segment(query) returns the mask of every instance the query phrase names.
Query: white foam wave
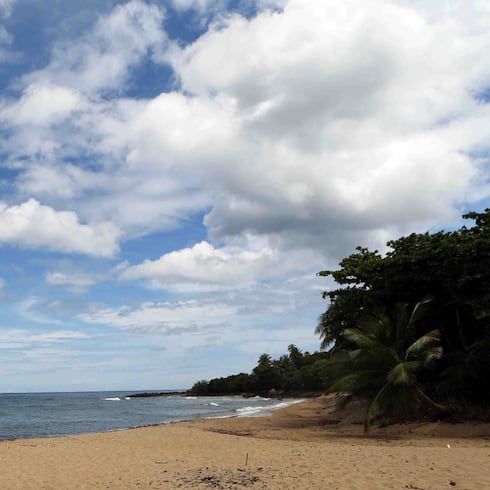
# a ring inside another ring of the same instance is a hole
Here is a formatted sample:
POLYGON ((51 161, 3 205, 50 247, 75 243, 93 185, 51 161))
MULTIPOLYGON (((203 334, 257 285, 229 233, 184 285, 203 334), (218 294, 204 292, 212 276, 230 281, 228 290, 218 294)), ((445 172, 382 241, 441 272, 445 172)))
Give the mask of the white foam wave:
POLYGON ((188 396, 184 398, 187 400, 195 400, 198 398, 194 396, 188 396))
POLYGON ((210 402, 210 404, 209 405, 217 407, 218 405, 219 407, 219 404, 214 402, 210 402))
POLYGON ((238 417, 251 417, 256 416, 265 415, 273 411, 288 407, 294 404, 303 402, 303 399, 299 399, 286 402, 280 402, 276 404, 267 406, 250 406, 239 408, 235 410, 238 417))
POLYGON ((236 413, 237 412, 239 417, 247 417, 259 414, 260 413, 269 408, 269 407, 258 406, 252 407, 254 406, 249 406, 245 407, 236 409, 236 413))
POLYGON ((107 397, 109 398, 104 398, 105 401, 120 401, 122 400, 118 397, 107 397))

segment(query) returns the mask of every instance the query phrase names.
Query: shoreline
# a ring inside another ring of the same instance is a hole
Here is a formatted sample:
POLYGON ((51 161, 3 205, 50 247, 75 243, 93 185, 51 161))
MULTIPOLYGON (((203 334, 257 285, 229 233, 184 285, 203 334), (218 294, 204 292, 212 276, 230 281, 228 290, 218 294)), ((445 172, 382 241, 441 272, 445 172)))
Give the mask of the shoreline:
POLYGON ((4 471, 0 472, 0 488, 21 489, 161 488, 236 489, 360 489, 377 490, 381 488, 430 490, 454 487, 461 490, 477 490, 490 487, 490 477, 487 470, 490 456, 490 423, 413 423, 390 426, 384 428, 376 427, 366 436, 359 421, 360 411, 354 407, 344 412, 342 422, 334 408, 335 398, 327 396, 308 400, 274 411, 270 416, 191 420, 97 433, 49 438, 5 440, 0 442, 0 456, 4 471))
MULTIPOLYGON (((245 414, 230 412, 229 414, 214 416, 200 416, 193 418, 144 423, 139 425, 132 425, 85 432, 77 432, 43 435, 21 436, 17 437, 11 436, 0 438, 0 444, 5 441, 31 440, 34 439, 48 439, 96 434, 102 434, 142 428, 164 426, 172 424, 191 422, 202 420, 206 420, 236 418, 257 418, 270 416, 273 412, 287 408, 292 405, 305 401, 305 398, 268 398, 256 396, 260 400, 277 400, 276 404, 271 406, 247 407, 252 409, 251 413, 245 414), (258 412, 252 412, 255 408, 258 412)), ((196 396, 192 395, 188 397, 193 399, 208 398, 208 396, 196 396)), ((218 395, 224 397, 234 397, 241 398, 241 395, 218 395)), ((148 398, 145 392, 142 396, 131 396, 135 398, 148 398)), ((158 393, 154 397, 169 397, 158 393)), ((218 398, 218 396, 209 396, 209 398, 218 398)), ((174 396, 173 391, 169 396, 174 396)))

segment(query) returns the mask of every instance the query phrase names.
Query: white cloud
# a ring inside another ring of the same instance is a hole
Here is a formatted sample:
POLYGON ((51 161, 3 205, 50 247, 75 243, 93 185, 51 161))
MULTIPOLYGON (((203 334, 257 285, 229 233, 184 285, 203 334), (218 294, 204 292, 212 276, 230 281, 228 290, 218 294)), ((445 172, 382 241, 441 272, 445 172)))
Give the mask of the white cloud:
POLYGON ((118 6, 108 15, 100 18, 92 30, 83 38, 77 42, 70 42, 56 46, 51 63, 48 67, 25 78, 28 82, 46 81, 78 90, 84 93, 94 94, 100 91, 120 90, 128 78, 130 67, 135 65, 146 56, 150 56, 153 50, 161 49, 166 40, 161 25, 163 18, 163 12, 157 5, 150 5, 138 0, 134 0, 118 6))
MULTIPOLYGON (((208 192, 197 185, 197 179, 180 180, 170 172, 166 174, 156 168, 143 156, 137 157, 135 153, 136 164, 122 164, 120 168, 110 168, 106 171, 81 169, 71 164, 59 165, 48 162, 31 164, 23 173, 17 183, 22 194, 28 196, 35 195, 49 202, 59 202, 77 206, 80 216, 89 221, 110 221, 125 231, 125 236, 132 237, 158 230, 173 229, 190 214, 196 213, 210 205, 211 200, 208 192)), ((153 151, 150 147, 145 150, 142 145, 144 155, 153 151)))
MULTIPOLYGON (((463 202, 488 198, 488 188, 481 177, 487 173, 484 158, 490 139, 490 112, 488 103, 479 96, 490 86, 490 69, 485 60, 490 47, 490 30, 480 26, 477 13, 486 11, 478 2, 472 2, 474 15, 458 15, 416 2, 333 0, 289 0, 282 10, 260 12, 255 18, 226 17, 190 45, 164 51, 181 85, 150 100, 117 99, 117 87, 122 88, 139 61, 168 46, 161 24, 162 11, 140 2, 132 2, 101 18, 89 36, 55 51, 51 64, 23 80, 30 85, 16 106, 42 103, 42 90, 62 90, 59 105, 34 117, 29 110, 12 139, 9 147, 22 149, 22 171, 17 183, 25 197, 36 196, 54 207, 76 208, 78 216, 89 223, 110 221, 133 237, 178 226, 187 216, 205 211, 210 242, 246 249, 248 235, 263 237, 278 252, 309 248, 328 257, 343 257, 359 244, 380 247, 380 241, 406 232, 454 222, 463 202), (86 157, 90 153, 91 168, 77 168, 71 155, 86 157), (44 128, 31 128, 27 117, 36 118, 44 128), (93 95, 113 90, 110 101, 93 95), (98 70, 108 55, 108 70, 98 70)), ((193 6, 188 2, 180 2, 181 8, 193 6)))
POLYGON ((55 85, 47 84, 31 84, 27 88, 19 101, 5 108, 1 115, 2 119, 7 120, 12 124, 19 125, 49 125, 59 123, 71 115, 76 109, 81 109, 82 99, 78 93, 67 88, 55 85))
MULTIPOLYGON (((181 293, 212 291, 218 291, 223 289, 240 291, 245 294, 244 289, 254 287, 258 293, 259 284, 265 281, 274 282, 275 288, 280 289, 277 283, 281 283, 283 288, 287 281, 302 274, 313 275, 323 262, 321 256, 306 250, 284 252, 274 248, 258 238, 250 236, 244 244, 240 239, 240 246, 231 245, 217 248, 205 240, 191 247, 167 253, 156 260, 148 260, 136 265, 121 264, 118 268, 119 278, 124 281, 145 280, 153 287, 181 293)), ((229 304, 241 304, 234 298, 229 304)))
MULTIPOLYGON (((10 50, 10 46, 12 42, 12 37, 11 35, 4 26, 0 25, 0 62, 9 61, 15 58, 15 54, 10 50)), ((10 0, 0 0, 0 22, 4 18, 9 16, 14 1, 10 0)))
POLYGON ((107 16, 101 16, 92 29, 80 38, 55 44, 49 64, 42 69, 23 75, 10 87, 19 89, 22 93, 18 99, 5 99, 0 102, 0 122, 3 128, 10 128, 9 136, 2 144, 2 150, 9 154, 9 161, 21 164, 28 172, 31 165, 49 167, 68 158, 77 160, 80 154, 96 156, 98 139, 94 128, 103 120, 110 119, 112 106, 109 99, 118 98, 131 81, 132 69, 145 60, 149 60, 166 46, 166 37, 162 28, 163 12, 158 6, 135 0, 116 7, 107 16))
POLYGON ((3 44, 10 44, 12 40, 12 38, 11 36, 5 28, 6 27, 0 26, 0 45, 3 44))
POLYGON ((8 243, 27 248, 40 248, 67 253, 73 253, 104 257, 109 257, 115 254, 118 250, 119 231, 111 223, 100 223, 92 225, 81 224, 76 214, 70 211, 56 211, 49 207, 41 205, 38 201, 31 199, 21 204, 8 207, 6 203, 0 202, 0 243, 8 243))
POLYGON ((381 232, 397 226, 402 230, 416 225, 424 227, 436 221, 448 222, 458 213, 457 208, 478 183, 478 165, 466 155, 479 145, 488 147, 488 131, 481 132, 482 124, 473 120, 475 114, 490 116, 483 102, 475 99, 475 94, 490 85, 490 68, 483 61, 490 46, 490 32, 477 36, 462 27, 456 19, 429 22, 415 10, 384 1, 359 2, 309 1, 291 0, 281 12, 265 12, 250 21, 237 16, 173 55, 173 63, 185 90, 200 98, 227 98, 241 124, 239 151, 233 160, 214 171, 211 183, 220 189, 206 223, 214 239, 227 239, 245 232, 280 236, 289 243, 341 250, 359 240, 370 241, 381 232), (470 133, 478 128, 478 141, 470 133), (229 177, 231 171, 237 174, 232 182, 229 177))
POLYGON ((162 287, 170 289, 183 283, 193 283, 209 285, 234 286, 256 280, 260 276, 264 269, 277 264, 278 259, 277 252, 269 248, 257 251, 235 249, 230 247, 219 249, 214 248, 210 243, 204 241, 189 248, 168 253, 154 261, 146 260, 142 264, 130 267, 124 270, 120 276, 123 280, 149 279, 162 287))
POLYGON ((0 16, 7 17, 10 15, 12 7, 16 1, 17 0, 0 0, 0 16))
POLYGON ((24 329, 7 329, 0 329, 0 349, 21 349, 41 344, 50 344, 73 340, 84 340, 91 337, 83 332, 71 330, 62 330, 33 333, 24 329))
MULTIPOLYGON (((238 124, 232 108, 224 101, 186 97, 176 92, 162 94, 141 106, 139 112, 130 115, 131 119, 124 121, 119 129, 123 131, 120 141, 112 140, 118 145, 129 144, 128 164, 141 166, 145 162, 156 166, 164 171, 181 165, 185 171, 189 166, 197 170, 201 167, 212 171, 213 163, 224 164, 224 158, 232 156, 231 149, 241 142, 237 139, 238 124)), ((197 179, 192 180, 197 184, 197 179)))
MULTIPOLYGON (((245 289, 235 293, 226 292, 207 301, 194 300, 174 302, 144 303, 136 307, 106 308, 95 307, 90 311, 80 316, 81 321, 119 328, 132 334, 163 338, 157 342, 171 355, 177 355, 187 351, 227 346, 245 352, 260 353, 266 351, 275 354, 283 354, 291 339, 314 349, 316 344, 311 335, 312 330, 311 319, 305 313, 305 305, 297 302, 302 301, 297 292, 292 290, 284 297, 285 291, 280 292, 281 299, 275 298, 264 289, 253 292, 245 289), (284 316, 293 311, 293 315, 284 316)), ((316 291, 315 296, 318 304, 320 296, 316 291)))
MULTIPOLYGON (((29 126, 19 129, 8 145, 13 155, 19 154, 19 164, 24 170, 17 180, 18 187, 25 196, 35 196, 54 205, 60 201, 71 206, 76 205, 82 218, 92 221, 106 221, 110 220, 133 236, 155 230, 175 228, 181 219, 210 206, 211 202, 210 192, 202 184, 203 175, 209 175, 213 164, 227 157, 222 150, 223 144, 228 143, 231 150, 234 142, 234 128, 225 111, 206 101, 192 101, 179 94, 164 94, 152 100, 136 102, 122 101, 111 104, 95 105, 91 103, 77 109, 75 119, 70 118, 56 128, 33 128, 29 126), (86 151, 90 152, 90 158, 98 163, 91 168, 79 168, 70 161, 72 155, 86 151), (31 155, 32 161, 25 162, 26 154, 31 155), (66 153, 68 162, 62 163, 66 153), (222 128, 218 133, 216 127, 222 128)), ((16 105, 8 110, 15 113, 16 105)))
POLYGON ((50 272, 46 274, 46 283, 51 285, 60 286, 68 286, 71 291, 81 293, 86 291, 91 286, 97 283, 97 278, 88 274, 77 272, 79 273, 73 272, 67 273, 58 271, 56 272, 50 272))
POLYGON ((33 342, 40 342, 47 343, 60 342, 68 340, 78 340, 91 338, 87 334, 77 331, 59 330, 57 331, 49 332, 45 332, 27 337, 33 342))
POLYGON ((395 2, 404 6, 415 9, 425 15, 431 22, 437 22, 443 19, 449 22, 454 22, 456 19, 464 29, 475 32, 487 32, 490 19, 490 5, 487 0, 452 0, 449 2, 442 2, 439 0, 395 0, 395 2))
POLYGON ((65 165, 61 168, 55 165, 50 165, 35 163, 26 168, 19 180, 18 185, 21 191, 27 195, 31 195, 42 196, 46 198, 55 196, 59 198, 70 198, 80 194, 86 187, 83 183, 88 179, 84 177, 87 173, 70 164, 65 165))
POLYGON ((227 324, 237 309, 227 305, 213 304, 207 305, 192 301, 175 303, 168 302, 156 303, 145 303, 136 308, 123 307, 118 309, 101 309, 81 315, 81 320, 90 323, 104 324, 129 330, 134 333, 150 335, 177 335, 202 331, 207 333, 209 329, 220 328, 227 324))
POLYGON ((47 302, 41 298, 34 296, 26 296, 23 300, 19 302, 17 306, 18 314, 23 318, 35 323, 54 325, 63 325, 63 322, 53 315, 58 310, 60 305, 58 301, 47 302))

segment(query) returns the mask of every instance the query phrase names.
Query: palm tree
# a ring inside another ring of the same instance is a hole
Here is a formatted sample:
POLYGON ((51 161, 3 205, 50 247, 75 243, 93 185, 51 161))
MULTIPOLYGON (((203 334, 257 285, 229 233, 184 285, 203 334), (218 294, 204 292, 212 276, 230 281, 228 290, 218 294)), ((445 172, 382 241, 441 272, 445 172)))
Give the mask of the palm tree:
POLYGON ((402 416, 414 413, 422 403, 438 413, 445 412, 447 408, 433 401, 424 391, 417 377, 420 371, 442 356, 442 349, 439 345, 440 335, 438 330, 430 331, 414 340, 415 325, 423 315, 423 311, 430 300, 426 300, 417 304, 409 315, 407 305, 397 305, 394 314, 390 316, 386 311, 378 311, 366 318, 358 328, 350 328, 343 331, 342 338, 342 348, 334 353, 330 362, 330 376, 334 381, 329 390, 347 392, 346 402, 354 396, 366 397, 371 400, 365 419, 366 432, 372 419, 382 414, 402 416))

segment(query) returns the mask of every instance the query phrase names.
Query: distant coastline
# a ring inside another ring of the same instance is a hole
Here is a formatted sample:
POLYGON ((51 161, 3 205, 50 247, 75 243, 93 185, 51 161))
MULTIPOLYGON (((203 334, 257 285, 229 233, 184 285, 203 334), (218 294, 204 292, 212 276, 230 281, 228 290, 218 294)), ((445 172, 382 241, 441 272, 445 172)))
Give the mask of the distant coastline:
POLYGON ((126 396, 129 398, 137 398, 160 397, 183 396, 188 396, 190 392, 186 391, 175 391, 153 392, 143 392, 133 393, 126 396))
POLYGON ((285 392, 279 392, 275 390, 270 390, 266 393, 251 393, 235 392, 211 393, 204 395, 195 394, 192 390, 187 390, 185 391, 174 391, 152 392, 139 392, 126 395, 129 398, 140 398, 163 397, 176 397, 199 396, 210 396, 214 397, 235 396, 245 398, 263 397, 279 399, 289 398, 296 399, 301 399, 312 398, 323 395, 324 391, 285 392))

